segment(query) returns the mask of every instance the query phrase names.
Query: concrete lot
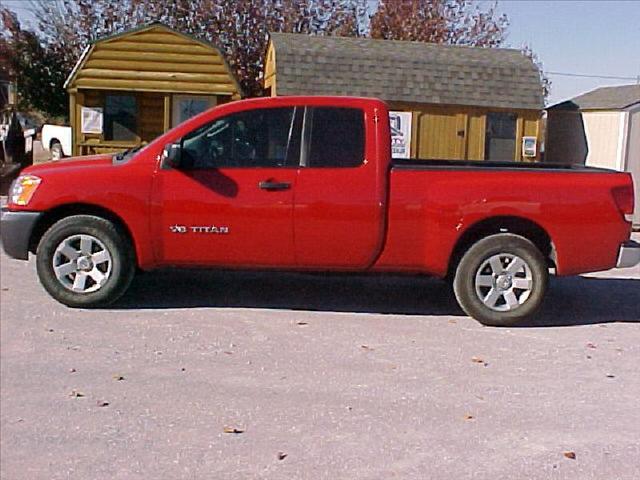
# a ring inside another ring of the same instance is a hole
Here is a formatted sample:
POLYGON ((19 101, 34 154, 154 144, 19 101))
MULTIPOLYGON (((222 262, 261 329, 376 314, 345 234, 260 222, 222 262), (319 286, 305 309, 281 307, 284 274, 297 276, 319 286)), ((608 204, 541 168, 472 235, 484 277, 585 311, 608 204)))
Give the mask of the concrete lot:
POLYGON ((37 282, 34 263, 11 260, 1 254, 1 478, 6 479, 389 479, 639 479, 640 471, 640 271, 628 269, 585 277, 553 280, 545 309, 534 325, 509 329, 487 328, 462 315, 442 283, 428 279, 340 277, 282 274, 165 272, 139 275, 127 297, 112 309, 93 311, 68 309, 49 298, 37 282))

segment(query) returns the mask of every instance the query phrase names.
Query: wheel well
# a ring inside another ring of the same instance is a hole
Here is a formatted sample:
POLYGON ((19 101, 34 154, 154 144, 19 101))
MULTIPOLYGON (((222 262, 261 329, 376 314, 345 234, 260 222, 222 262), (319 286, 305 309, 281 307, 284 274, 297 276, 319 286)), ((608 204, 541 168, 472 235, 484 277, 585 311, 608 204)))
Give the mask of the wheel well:
POLYGON ((35 226, 31 235, 29 243, 29 251, 35 254, 40 240, 46 231, 55 223, 64 218, 75 215, 91 215, 103 218, 113 223, 126 237, 131 244, 135 256, 135 245, 132 234, 124 221, 119 216, 107 209, 98 206, 87 204, 69 204, 54 208, 44 213, 35 226))
POLYGON ((555 268, 556 264, 556 255, 553 243, 549 235, 543 228, 533 221, 521 217, 503 216, 501 217, 495 217, 480 221, 468 228, 458 240, 454 248, 449 265, 449 275, 453 274, 460 260, 466 251, 475 243, 483 238, 494 234, 503 233, 512 233, 523 237, 531 241, 540 251, 547 260, 550 267, 555 268))

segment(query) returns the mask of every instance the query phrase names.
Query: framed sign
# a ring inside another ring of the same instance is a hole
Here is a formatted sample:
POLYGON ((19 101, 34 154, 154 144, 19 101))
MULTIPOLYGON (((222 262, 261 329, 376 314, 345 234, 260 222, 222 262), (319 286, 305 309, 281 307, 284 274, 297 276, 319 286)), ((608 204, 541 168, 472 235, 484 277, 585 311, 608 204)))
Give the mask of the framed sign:
POLYGON ((522 141, 522 157, 535 157, 537 153, 537 138, 533 136, 523 136, 522 141))
POLYGON ((391 138, 392 158, 410 158, 411 154, 411 142, 412 120, 412 112, 389 112, 391 138))
POLYGON ((103 134, 103 108, 99 107, 82 107, 81 112, 81 133, 86 133, 103 134))

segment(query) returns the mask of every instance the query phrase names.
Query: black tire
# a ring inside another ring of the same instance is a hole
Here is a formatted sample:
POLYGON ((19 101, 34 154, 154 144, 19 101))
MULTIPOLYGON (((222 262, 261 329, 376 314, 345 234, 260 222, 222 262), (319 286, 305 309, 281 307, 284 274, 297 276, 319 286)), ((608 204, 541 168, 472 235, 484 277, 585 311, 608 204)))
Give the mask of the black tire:
POLYGON ((456 269, 453 283, 454 293, 459 304, 466 313, 483 324, 489 326, 512 326, 526 321, 534 315, 542 305, 548 284, 548 268, 544 257, 536 246, 529 240, 517 235, 506 233, 489 236, 472 245, 463 255, 456 269), (495 273, 496 267, 502 265, 502 273, 495 273))
POLYGON ((127 237, 112 223, 104 218, 88 215, 77 215, 62 219, 49 228, 42 237, 37 248, 37 270, 40 281, 49 294, 61 303, 71 307, 93 308, 108 305, 122 296, 130 285, 136 270, 136 264, 133 247, 127 237), (78 270, 79 257, 83 256, 82 247, 76 252, 78 256, 75 261, 56 250, 64 244, 73 245, 75 238, 94 239, 91 248, 96 249, 96 254, 106 250, 110 259, 101 264, 90 262, 84 271, 78 270), (57 262, 62 258, 70 261, 61 266, 69 265, 77 270, 59 279, 54 270, 54 261, 57 262), (73 283, 78 273, 86 277, 83 286, 89 284, 85 292, 73 291, 64 283, 73 283), (94 281, 92 274, 100 275, 102 273, 104 284, 94 281), (96 272, 99 267, 102 271, 96 272))
POLYGON ((50 154, 51 160, 59 160, 65 157, 64 156, 63 150, 61 144, 57 141, 55 141, 51 144, 50 149, 50 154))

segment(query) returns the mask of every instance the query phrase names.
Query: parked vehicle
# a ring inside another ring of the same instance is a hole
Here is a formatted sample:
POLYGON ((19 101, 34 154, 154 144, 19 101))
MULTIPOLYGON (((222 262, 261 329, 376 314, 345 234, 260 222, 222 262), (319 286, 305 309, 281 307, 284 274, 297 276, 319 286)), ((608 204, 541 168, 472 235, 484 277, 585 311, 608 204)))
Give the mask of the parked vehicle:
POLYGON ((584 167, 491 162, 392 160, 390 153, 390 130, 387 104, 375 99, 336 97, 279 97, 227 103, 190 119, 143 148, 114 155, 100 155, 29 167, 15 183, 1 222, 3 246, 11 257, 27 259, 29 251, 37 255, 37 272, 45 289, 57 300, 72 307, 96 307, 113 302, 126 291, 136 271, 171 266, 340 272, 387 272, 430 275, 450 280, 461 307, 470 315, 487 325, 512 325, 530 317, 539 309, 547 288, 550 267, 560 276, 636 265, 640 260, 640 244, 630 241, 633 189, 630 174, 584 167))
POLYGON ((42 128, 42 143, 43 149, 50 151, 50 158, 53 160, 58 160, 72 155, 72 131, 70 126, 62 126, 49 124, 45 124, 42 128))

